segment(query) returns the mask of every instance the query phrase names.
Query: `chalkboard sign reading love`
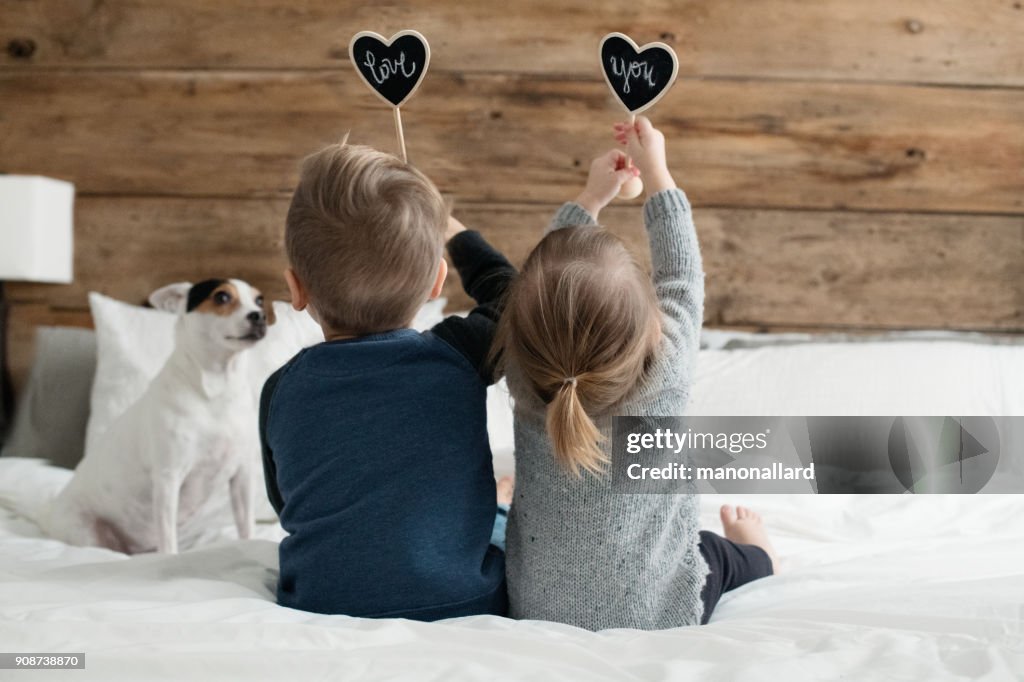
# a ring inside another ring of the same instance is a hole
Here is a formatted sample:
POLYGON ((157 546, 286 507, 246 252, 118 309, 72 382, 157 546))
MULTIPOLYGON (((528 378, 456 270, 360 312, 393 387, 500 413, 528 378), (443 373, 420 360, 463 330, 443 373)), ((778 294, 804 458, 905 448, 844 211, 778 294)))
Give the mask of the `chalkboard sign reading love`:
POLYGON ((430 56, 429 44, 418 31, 406 30, 395 34, 388 40, 376 33, 368 31, 359 32, 351 39, 349 47, 350 57, 361 79, 382 99, 397 108, 412 95, 421 82, 428 68, 430 56))
POLYGON ((408 162, 405 140, 400 111, 400 106, 412 96, 421 83, 429 65, 430 55, 429 45, 423 35, 413 30, 404 30, 395 34, 388 40, 375 32, 365 31, 357 33, 349 42, 349 54, 359 76, 379 98, 392 106, 398 143, 402 160, 408 162))
POLYGON ((678 70, 678 60, 672 48, 663 43, 649 43, 641 47, 623 33, 612 33, 605 36, 600 45, 600 57, 603 74, 610 88, 629 113, 636 114, 649 108, 665 95, 676 78, 678 70))

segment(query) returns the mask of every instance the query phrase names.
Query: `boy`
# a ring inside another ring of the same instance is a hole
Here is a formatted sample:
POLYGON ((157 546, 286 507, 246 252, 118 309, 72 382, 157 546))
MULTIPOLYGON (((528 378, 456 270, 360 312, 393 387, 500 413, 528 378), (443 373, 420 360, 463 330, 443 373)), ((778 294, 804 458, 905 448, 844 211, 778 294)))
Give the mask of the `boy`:
POLYGON ((285 245, 290 267, 284 272, 295 309, 307 309, 324 330, 325 342, 300 352, 265 382, 260 407, 260 429, 268 495, 288 535, 281 543, 278 600, 284 606, 322 613, 429 620, 485 613, 503 615, 507 609, 503 552, 489 543, 495 522, 495 485, 486 425, 486 388, 494 379, 488 355, 502 297, 515 269, 476 232, 466 231, 453 219, 437 189, 422 173, 388 154, 342 143, 325 148, 305 160, 286 220, 285 245), (447 246, 466 290, 479 304, 467 318, 450 317, 423 334, 407 328, 421 305, 440 294, 447 271, 443 253, 448 223, 455 234, 447 246))

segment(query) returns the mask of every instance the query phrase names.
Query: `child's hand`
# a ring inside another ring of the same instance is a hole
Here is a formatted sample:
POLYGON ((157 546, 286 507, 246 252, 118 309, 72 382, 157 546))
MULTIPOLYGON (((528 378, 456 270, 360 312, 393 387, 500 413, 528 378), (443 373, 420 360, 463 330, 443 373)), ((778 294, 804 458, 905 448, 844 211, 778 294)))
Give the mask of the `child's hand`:
POLYGON ((576 200, 596 220, 600 210, 615 198, 623 184, 628 180, 639 175, 641 171, 636 166, 628 166, 626 154, 620 150, 614 149, 594 159, 591 165, 586 187, 576 200))
POLYGON ((627 123, 615 123, 615 136, 619 143, 625 145, 626 152, 639 170, 644 181, 648 197, 666 189, 677 187, 667 167, 664 136, 662 132, 653 127, 649 119, 643 116, 638 116, 634 126, 627 123))

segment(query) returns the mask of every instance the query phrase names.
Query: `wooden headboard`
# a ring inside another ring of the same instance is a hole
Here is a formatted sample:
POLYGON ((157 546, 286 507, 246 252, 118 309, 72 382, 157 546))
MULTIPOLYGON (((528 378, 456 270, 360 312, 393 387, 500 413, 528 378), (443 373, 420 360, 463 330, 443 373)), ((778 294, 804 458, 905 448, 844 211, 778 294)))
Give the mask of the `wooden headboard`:
MULTIPOLYGON (((403 110, 410 157, 455 201, 456 213, 519 261, 557 205, 579 191, 591 156, 606 149, 618 114, 596 64, 598 39, 611 30, 673 44, 680 57, 680 81, 649 114, 668 136, 671 164, 693 201, 707 269, 707 324, 758 329, 895 329, 920 327, 1024 332, 1024 40, 1024 9, 1015 1, 826 0, 700 1, 525 0, 510 6, 449 0, 390 3, 386 9, 347 0, 267 1, 255 8, 246 0, 147 2, 136 0, 38 0, 0 5, 0 171, 51 175, 77 184, 75 282, 68 286, 11 284, 10 359, 16 378, 25 376, 35 325, 89 323, 86 295, 91 289, 136 302, 169 281, 227 275, 244 277, 280 297, 282 221, 300 157, 351 129, 353 141, 395 149, 391 115, 355 76, 347 57, 347 40, 358 30, 420 29, 432 43, 433 64, 418 94, 403 110)), ((643 248, 639 203, 608 209, 601 221, 643 248)), ((454 283, 447 289, 455 307, 467 305, 454 283)))

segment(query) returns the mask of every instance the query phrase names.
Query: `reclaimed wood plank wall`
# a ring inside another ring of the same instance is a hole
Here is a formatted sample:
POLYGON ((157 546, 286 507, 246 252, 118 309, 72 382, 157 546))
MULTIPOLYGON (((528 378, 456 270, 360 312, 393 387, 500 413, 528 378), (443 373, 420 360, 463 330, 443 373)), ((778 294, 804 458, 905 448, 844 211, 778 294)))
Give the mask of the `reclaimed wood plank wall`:
MULTIPOLYGON (((457 214, 521 261, 556 205, 579 191, 590 157, 606 148, 617 111, 597 69, 596 45, 609 30, 674 44, 681 61, 680 81, 650 115, 668 136, 671 163, 693 202, 706 260, 708 325, 763 329, 868 330, 926 327, 1024 333, 1024 40, 1022 0, 665 0, 517 0, 503 5, 447 0, 358 3, 345 0, 5 0, 0 7, 0 172, 50 175, 76 183, 76 279, 70 286, 11 284, 11 362, 19 380, 30 362, 32 332, 38 324, 89 324, 86 295, 91 289, 136 302, 166 281, 229 274, 247 278, 280 297, 282 221, 300 157, 351 129, 352 140, 394 150, 391 116, 357 79, 347 58, 347 40, 358 30, 420 29, 434 48, 431 73, 403 113, 410 156, 455 202, 457 214)), ((603 215, 603 222, 643 249, 639 204, 620 203, 603 215)), ((467 303, 455 286, 447 288, 455 307, 467 303)))

